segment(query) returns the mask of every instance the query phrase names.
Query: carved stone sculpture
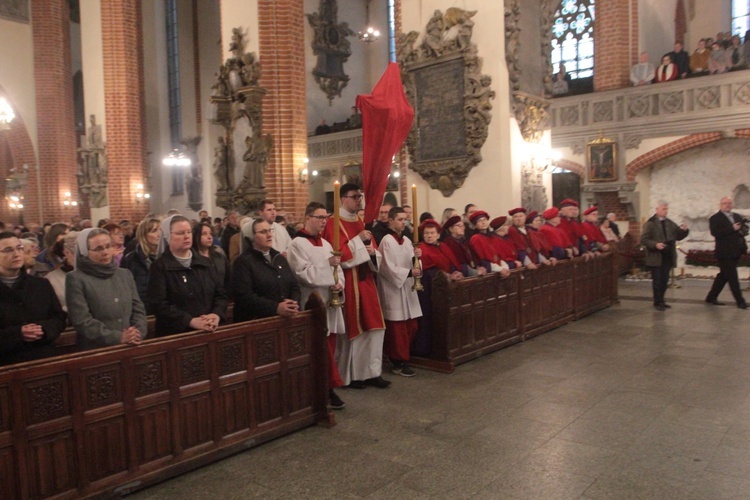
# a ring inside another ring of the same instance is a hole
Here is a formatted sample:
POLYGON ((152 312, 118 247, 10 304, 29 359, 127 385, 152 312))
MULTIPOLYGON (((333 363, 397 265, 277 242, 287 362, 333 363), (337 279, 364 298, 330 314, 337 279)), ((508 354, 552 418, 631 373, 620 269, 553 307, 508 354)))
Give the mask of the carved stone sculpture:
MULTIPOLYGON (((265 197, 264 182, 264 175, 273 141, 271 136, 262 134, 262 100, 267 91, 258 85, 261 78, 261 65, 255 53, 245 53, 244 32, 239 28, 233 28, 230 46, 232 56, 220 66, 210 99, 212 104, 212 122, 223 127, 223 133, 214 149, 213 176, 216 183, 216 205, 228 210, 235 209, 243 213, 251 212, 259 200, 265 197), (247 151, 236 151, 233 139, 235 129, 241 120, 247 120, 251 134, 246 141, 247 151), (243 179, 235 190, 234 186, 236 159, 241 155, 245 168, 243 179), (266 146, 261 152, 260 144, 266 146)), ((193 182, 198 179, 194 175, 193 182)))
POLYGON ((481 62, 476 47, 471 41, 475 12, 453 7, 444 12, 436 11, 428 23, 421 43, 414 47, 419 35, 416 31, 400 36, 397 53, 406 95, 416 112, 414 125, 406 143, 412 159, 410 167, 444 195, 449 196, 463 184, 471 169, 481 161, 481 149, 487 138, 492 106, 495 93, 491 88, 491 77, 481 74, 481 62))
POLYGON ((345 74, 343 65, 351 55, 351 45, 347 37, 355 34, 349 27, 347 23, 339 23, 337 16, 338 7, 337 0, 320 0, 319 11, 307 15, 308 21, 315 32, 311 44, 314 54, 317 58, 316 65, 312 72, 316 82, 327 96, 330 104, 335 97, 341 97, 341 92, 347 85, 350 77, 345 74))
POLYGON ((197 148, 202 139, 201 135, 196 137, 182 140, 181 143, 186 148, 186 155, 191 159, 191 166, 189 171, 185 177, 185 184, 188 197, 188 205, 192 210, 197 212, 201 210, 203 206, 203 199, 202 195, 203 185, 202 169, 199 163, 199 158, 197 152, 197 148))
POLYGON ((515 116, 520 130, 523 137, 526 142, 538 143, 541 139, 544 133, 549 127, 549 110, 550 102, 545 99, 520 92, 514 92, 513 95, 515 116))
POLYGON ((108 161, 106 153, 106 146, 103 140, 101 125, 97 125, 95 115, 90 115, 90 123, 87 136, 87 145, 78 149, 79 159, 78 180, 79 190, 83 198, 87 200, 91 208, 100 208, 107 205, 108 161))

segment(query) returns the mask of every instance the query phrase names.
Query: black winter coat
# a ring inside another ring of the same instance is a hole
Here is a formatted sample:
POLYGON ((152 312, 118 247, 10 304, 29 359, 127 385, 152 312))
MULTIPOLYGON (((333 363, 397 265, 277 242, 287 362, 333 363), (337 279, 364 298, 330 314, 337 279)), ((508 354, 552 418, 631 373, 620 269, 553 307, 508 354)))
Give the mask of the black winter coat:
POLYGON ((234 323, 276 315, 278 304, 284 300, 289 299, 299 302, 301 297, 300 287, 286 259, 276 249, 270 249, 271 263, 267 262, 262 253, 251 247, 238 257, 232 267, 232 288, 235 299, 233 318, 234 323))
MULTIPOLYGON (((717 259, 737 259, 746 253, 748 249, 743 233, 734 229, 733 225, 728 218, 723 212, 720 211, 710 217, 709 222, 710 231, 715 240, 715 255, 717 259)), ((742 217, 735 213, 731 213, 735 222, 741 222, 742 217)))
POLYGON ((137 245, 135 250, 124 256, 119 267, 129 270, 133 276, 139 297, 143 303, 146 310, 146 314, 150 315, 154 314, 154 307, 149 298, 148 292, 149 272, 149 267, 147 264, 147 258, 140 245, 137 245))
POLYGON ((66 327, 66 316, 49 281, 39 277, 27 275, 22 268, 22 274, 12 289, 0 283, 0 365, 26 361, 56 355, 54 341, 66 327), (40 340, 33 342, 24 342, 20 327, 33 322, 43 327, 44 335, 40 340))
POLYGON ((156 337, 186 332, 191 330, 189 323, 193 318, 212 313, 216 314, 225 322, 228 298, 223 285, 213 271, 209 259, 193 252, 191 266, 185 269, 168 250, 151 265, 148 286, 148 295, 153 305, 156 318, 156 337))

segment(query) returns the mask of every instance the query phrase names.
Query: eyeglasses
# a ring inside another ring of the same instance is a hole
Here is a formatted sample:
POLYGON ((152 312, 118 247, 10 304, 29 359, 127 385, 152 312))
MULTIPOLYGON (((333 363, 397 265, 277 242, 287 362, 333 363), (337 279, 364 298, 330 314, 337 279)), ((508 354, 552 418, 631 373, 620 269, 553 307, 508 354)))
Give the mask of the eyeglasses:
POLYGON ((352 195, 342 196, 342 198, 351 198, 356 200, 364 198, 362 194, 358 194, 356 195, 352 195))
POLYGON ((266 229, 262 230, 256 231, 255 232, 254 234, 258 234, 269 235, 273 234, 273 229, 266 229))
POLYGON ((106 250, 110 250, 112 248, 112 244, 105 244, 107 245, 99 246, 93 249, 89 249, 89 252, 93 252, 100 253, 106 250))
POLYGON ((11 255, 15 252, 20 253, 24 253, 24 247, 23 245, 19 245, 15 247, 7 247, 1 250, 0 249, 0 253, 7 255, 11 255))
POLYGON ((178 236, 183 236, 191 235, 192 233, 192 231, 186 230, 187 231, 175 232, 171 232, 171 234, 178 236))
POLYGON ((309 217, 317 219, 320 221, 327 220, 329 217, 329 215, 327 215, 311 216, 313 215, 309 216, 309 217))

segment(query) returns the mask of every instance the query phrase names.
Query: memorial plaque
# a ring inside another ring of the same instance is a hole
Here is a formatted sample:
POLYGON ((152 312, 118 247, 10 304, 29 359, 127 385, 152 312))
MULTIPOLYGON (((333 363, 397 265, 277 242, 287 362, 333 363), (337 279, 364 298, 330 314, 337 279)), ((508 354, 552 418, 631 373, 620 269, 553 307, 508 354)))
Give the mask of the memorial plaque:
POLYGON ((427 161, 466 156, 466 128, 464 116, 464 59, 455 59, 414 70, 416 92, 417 122, 419 142, 416 161, 427 161))

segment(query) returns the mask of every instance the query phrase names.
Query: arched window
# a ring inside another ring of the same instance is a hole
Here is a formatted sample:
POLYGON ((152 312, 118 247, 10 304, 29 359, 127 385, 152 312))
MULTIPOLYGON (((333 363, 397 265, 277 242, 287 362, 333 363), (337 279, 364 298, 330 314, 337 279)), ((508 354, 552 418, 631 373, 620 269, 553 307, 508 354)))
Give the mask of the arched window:
POLYGON ((746 33, 750 28, 750 2, 747 0, 732 0, 732 35, 738 35, 744 39, 746 33))
POLYGON ((574 79, 594 77, 594 38, 595 0, 562 0, 559 7, 555 12, 552 29, 551 54, 551 60, 555 74, 559 71, 561 63, 565 65, 566 72, 574 79))

